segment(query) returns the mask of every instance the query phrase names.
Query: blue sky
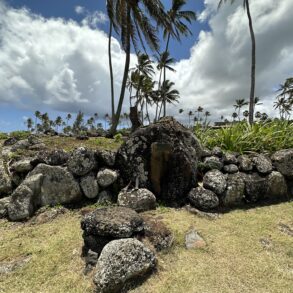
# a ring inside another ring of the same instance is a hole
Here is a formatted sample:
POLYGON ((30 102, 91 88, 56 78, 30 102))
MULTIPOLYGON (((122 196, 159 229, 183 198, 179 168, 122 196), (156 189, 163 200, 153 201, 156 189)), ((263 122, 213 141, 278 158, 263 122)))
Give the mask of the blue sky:
MULTIPOLYGON (((94 30, 85 22, 87 15, 76 13, 76 7, 81 6, 89 14, 99 11, 105 12, 105 0, 0 0, 0 131, 8 131, 25 128, 23 118, 33 116, 34 111, 48 112, 53 119, 60 114, 64 116, 69 112, 73 114, 81 110, 88 115, 98 112, 102 116, 110 112, 110 92, 107 50, 107 39, 108 23, 100 22, 94 30)), ((191 27, 194 36, 183 38, 181 43, 172 41, 170 45, 171 55, 178 61, 174 65, 176 72, 168 74, 168 78, 173 81, 181 96, 179 104, 168 107, 168 113, 179 119, 188 119, 185 114, 201 106, 212 114, 212 121, 218 120, 222 115, 226 118, 230 119, 235 99, 241 98, 248 99, 250 86, 250 59, 251 45, 247 19, 240 0, 233 5, 224 5, 218 12, 217 8, 218 0, 188 0, 185 9, 197 11, 201 21, 194 22, 191 27), (178 115, 179 107, 185 110, 183 115, 178 115)), ((255 0, 250 2, 257 43, 256 96, 260 97, 264 104, 256 109, 274 116, 273 103, 276 96, 275 88, 288 77, 293 75, 293 19, 291 15, 293 8, 293 1, 283 0, 255 0)), ((125 59, 116 35, 113 43, 112 50, 115 80, 116 99, 119 94, 120 83, 125 59)), ((123 112, 128 112, 128 96, 126 96, 123 112)), ((164 0, 165 7, 169 8, 172 0, 164 0)), ((132 55, 133 63, 136 56, 132 55)), ((162 39, 163 49, 165 43, 162 39)))

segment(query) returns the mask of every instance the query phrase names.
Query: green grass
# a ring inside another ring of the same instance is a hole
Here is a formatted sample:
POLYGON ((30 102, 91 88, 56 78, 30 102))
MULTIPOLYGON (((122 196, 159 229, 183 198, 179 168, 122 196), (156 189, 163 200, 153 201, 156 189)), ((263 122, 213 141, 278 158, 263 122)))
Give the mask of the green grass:
POLYGON ((251 151, 258 152, 266 151, 272 153, 281 149, 293 148, 293 124, 286 121, 279 121, 278 120, 265 123, 256 123, 251 126, 245 122, 236 123, 230 127, 218 129, 207 128, 207 130, 196 125, 195 132, 196 135, 205 147, 211 148, 218 146, 225 150, 238 152, 242 153, 251 151))
MULTIPOLYGON (((222 215, 217 221, 198 217, 185 211, 161 207, 155 211, 145 213, 151 216, 161 218, 175 234, 175 243, 169 252, 163 252, 158 255, 158 272, 153 275, 140 287, 130 292, 137 293, 162 293, 231 292, 292 293, 293 271, 293 237, 283 232, 279 226, 280 222, 293 228, 293 202, 246 210, 238 210, 222 215), (197 250, 186 250, 184 246, 184 236, 190 226, 194 226, 207 243, 207 247, 197 250), (261 239, 266 239, 270 244, 269 248, 262 246, 261 239)), ((0 262, 13 260, 25 255, 30 254, 32 258, 25 266, 8 275, 0 275, 0 292, 18 293, 46 292, 75 292, 79 293, 92 292, 92 276, 84 276, 82 272, 84 264, 80 257, 82 242, 80 223, 81 216, 76 211, 60 215, 50 223, 36 225, 13 223, 0 220, 0 262)))

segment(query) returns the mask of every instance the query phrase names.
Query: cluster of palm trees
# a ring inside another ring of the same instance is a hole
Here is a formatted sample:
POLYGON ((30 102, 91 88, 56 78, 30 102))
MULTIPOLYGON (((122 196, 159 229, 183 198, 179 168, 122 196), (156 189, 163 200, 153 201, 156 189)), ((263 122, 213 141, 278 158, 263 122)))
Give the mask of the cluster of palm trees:
MULTIPOLYGON (((239 121, 241 121, 241 109, 246 106, 249 105, 249 102, 244 99, 236 99, 235 103, 233 106, 235 110, 236 111, 232 113, 233 122, 234 121, 238 118, 239 121)), ((253 108, 255 109, 257 105, 261 105, 264 104, 260 102, 260 98, 259 97, 255 97, 253 101, 253 108)), ((268 115, 265 113, 261 113, 258 111, 254 114, 254 118, 258 119, 262 117, 266 117, 268 115)), ((249 120, 250 115, 249 110, 245 110, 242 114, 245 120, 249 120)))
MULTIPOLYGON (((207 126, 208 122, 209 124, 208 117, 212 116, 211 115, 211 114, 208 110, 204 111, 204 109, 202 106, 198 106, 198 108, 197 109, 193 111, 191 110, 187 111, 188 119, 188 125, 187 125, 189 128, 193 126, 196 121, 197 125, 199 123, 203 124, 203 126, 207 126)), ((183 108, 179 109, 179 114, 181 114, 185 112, 183 108)))
MULTIPOLYGON (((172 8, 166 12, 163 3, 159 0, 106 0, 108 17, 110 21, 109 32, 109 44, 108 48, 111 86, 111 105, 112 117, 110 133, 113 135, 116 131, 119 122, 127 86, 131 90, 136 89, 135 102, 135 107, 139 106, 141 110, 149 104, 152 103, 156 105, 157 116, 154 120, 158 119, 160 111, 165 115, 166 111, 167 98, 163 96, 173 94, 172 99, 177 99, 179 94, 177 91, 172 89, 174 84, 166 79, 166 72, 169 68, 158 63, 160 74, 160 78, 157 91, 154 90, 156 84, 152 79, 153 73, 149 66, 150 58, 148 58, 146 46, 153 52, 158 53, 160 60, 171 62, 168 50, 171 37, 179 41, 181 37, 192 33, 187 26, 197 17, 193 11, 187 11, 181 10, 186 3, 186 0, 172 0, 172 8), (117 105, 115 105, 114 79, 112 66, 111 47, 111 40, 113 29, 119 35, 122 47, 126 55, 123 75, 120 93, 117 105), (130 72, 130 60, 132 47, 138 55, 138 67, 130 72), (160 30, 163 30, 163 35, 166 40, 166 46, 164 51, 160 54, 159 37, 158 37, 160 30), (140 66, 141 61, 146 62, 147 72, 143 72, 140 66), (139 53, 141 47, 145 54, 139 53), (149 99, 153 102, 145 102, 149 99)), ((148 113, 148 120, 151 121, 148 113)))
POLYGON ((277 90, 281 93, 278 95, 274 104, 274 108, 278 110, 280 115, 280 119, 290 119, 291 114, 293 105, 293 77, 289 77, 291 78, 287 78, 283 85, 282 83, 279 90, 277 90))

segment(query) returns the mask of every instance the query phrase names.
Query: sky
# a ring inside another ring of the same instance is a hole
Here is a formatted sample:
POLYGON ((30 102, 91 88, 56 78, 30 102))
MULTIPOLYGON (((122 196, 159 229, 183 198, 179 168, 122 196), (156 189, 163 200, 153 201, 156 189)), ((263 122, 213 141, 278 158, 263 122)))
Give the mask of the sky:
MULTIPOLYGON (((0 131, 9 131, 25 128, 24 121, 27 117, 32 117, 35 111, 48 112, 50 116, 65 115, 69 112, 74 114, 81 110, 88 116, 96 112, 102 117, 110 111, 110 89, 107 50, 108 39, 107 35, 109 23, 105 11, 105 1, 89 0, 51 1, 27 0, 0 0, 0 131)), ((190 25, 193 35, 183 39, 180 43, 172 41, 170 45, 170 53, 176 60, 174 67, 177 72, 167 74, 168 79, 172 80, 180 93, 180 103, 168 107, 168 113, 182 120, 187 119, 187 113, 201 106, 212 114, 211 120, 219 120, 222 115, 227 118, 232 117, 234 100, 241 98, 248 99, 250 87, 250 61, 251 45, 247 19, 241 0, 235 1, 234 5, 225 5, 218 11, 218 0, 188 0, 185 9, 196 11, 199 20, 190 25), (177 112, 181 107, 185 110, 182 115, 177 112)), ((284 82, 286 78, 293 75, 293 19, 290 14, 293 9, 293 0, 251 0, 251 12, 256 36, 257 48, 256 95, 261 98, 262 104, 256 110, 273 115, 277 114, 273 109, 273 104, 279 84, 284 82)), ((112 50, 115 81, 115 92, 118 97, 122 77, 125 57, 120 45, 118 36, 114 34, 112 50)), ((123 107, 123 112, 128 112, 128 94, 123 107)), ((164 5, 169 8, 172 0, 164 0, 164 5)), ((131 54, 132 67, 135 63, 135 55, 131 54)), ((166 43, 160 35, 163 49, 166 43)))

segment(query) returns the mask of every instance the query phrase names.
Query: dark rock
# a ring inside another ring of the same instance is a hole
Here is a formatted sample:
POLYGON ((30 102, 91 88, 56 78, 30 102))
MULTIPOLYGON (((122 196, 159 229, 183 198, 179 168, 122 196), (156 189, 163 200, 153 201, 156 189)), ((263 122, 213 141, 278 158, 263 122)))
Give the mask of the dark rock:
POLYGON ((75 137, 77 138, 75 139, 83 141, 88 140, 89 140, 89 137, 86 135, 80 135, 75 137))
POLYGON ((208 210, 216 208, 219 206, 219 200, 217 196, 213 191, 206 189, 202 187, 198 187, 193 189, 189 192, 188 197, 192 205, 199 209, 208 210))
POLYGON ((272 173, 268 175, 267 179, 268 183, 268 187, 267 196, 269 199, 275 200, 286 199, 289 197, 287 184, 285 178, 280 172, 274 171, 272 173))
POLYGON ((272 159, 274 165, 279 172, 283 175, 289 177, 293 177, 293 147, 292 149, 280 150, 273 154, 272 159))
POLYGON ((203 187, 212 191, 219 195, 223 194, 226 188, 226 176, 218 170, 211 170, 204 175, 203 182, 203 187))
POLYGON ((250 202, 256 202, 259 200, 264 198, 268 191, 268 182, 266 177, 261 176, 257 173, 253 173, 251 174, 247 174, 247 176, 245 176, 245 191, 246 195, 245 198, 250 202))
POLYGON ((15 142, 16 144, 18 140, 14 137, 11 137, 7 139, 3 142, 3 146, 11 146, 15 144, 15 142))
POLYGON ((238 206, 242 204, 243 202, 245 191, 245 178, 246 174, 242 173, 238 173, 234 174, 229 174, 227 178, 227 187, 224 194, 222 199, 223 205, 228 207, 233 206, 238 206))
POLYGON ((29 173, 28 177, 34 175, 38 174, 42 174, 44 178, 42 183, 40 195, 40 204, 41 206, 61 204, 70 203, 80 200, 82 196, 80 188, 78 182, 74 178, 70 172, 65 168, 57 166, 51 166, 43 164, 39 164, 34 170, 29 173))
POLYGON ((115 166, 116 152, 105 150, 97 150, 96 153, 97 158, 99 165, 99 166, 104 167, 109 167, 111 168, 115 166))
POLYGON ((129 191, 125 190, 123 190, 119 193, 117 202, 119 206, 122 206, 134 209, 135 211, 140 212, 156 209, 156 198, 154 194, 150 191, 144 188, 140 188, 142 189, 133 189, 129 191))
POLYGON ((204 169, 207 170, 214 170, 212 169, 222 170, 223 166, 223 164, 221 160, 217 157, 215 156, 211 156, 213 157, 206 157, 203 162, 204 166, 204 169))
POLYGON ((43 152, 38 154, 38 158, 41 163, 45 163, 52 166, 60 166, 66 164, 69 158, 69 154, 63 150, 61 149, 57 149, 49 152, 43 152))
POLYGON ((136 187, 149 189, 160 199, 171 205, 177 205, 182 203, 186 198, 188 191, 196 184, 197 178, 197 165, 201 155, 201 147, 199 142, 194 135, 174 119, 167 116, 154 124, 139 129, 132 134, 119 150, 116 157, 116 164, 123 178, 125 183, 136 183, 136 187))
POLYGON ((112 193, 110 190, 104 190, 100 192, 98 196, 97 204, 102 205, 111 205, 113 202, 114 201, 112 193))
POLYGON ((108 187, 114 183, 117 180, 118 176, 118 172, 114 170, 108 169, 103 169, 99 171, 97 175, 97 179, 99 186, 103 187, 104 188, 108 187))
POLYGON ((237 156, 236 158, 235 154, 227 152, 227 153, 224 154, 224 158, 223 159, 225 164, 230 165, 228 164, 232 164, 237 165, 238 161, 237 160, 237 156))
POLYGON ((230 164, 229 165, 225 165, 223 169, 224 172, 226 173, 233 174, 238 172, 239 170, 237 166, 238 165, 230 164))
POLYGON ((155 269, 157 261, 155 254, 142 243, 135 239, 123 239, 112 241, 105 246, 98 260, 95 270, 94 282, 96 286, 96 292, 103 293, 109 293, 107 292, 116 293, 121 292, 129 286, 133 287, 142 279, 144 279, 147 275, 155 269))
POLYGON ((99 256, 99 254, 91 250, 89 250, 85 258, 86 267, 84 271, 85 274, 88 274, 95 266, 98 260, 99 256))
POLYGON ((201 157, 203 158, 212 156, 212 151, 207 148, 203 148, 202 150, 201 157))
POLYGON ((11 193, 12 191, 12 184, 10 176, 9 176, 2 160, 0 158, 0 198, 11 193))
POLYGON ((83 192, 86 197, 90 199, 97 197, 99 192, 99 187, 96 179, 93 173, 85 176, 80 179, 80 185, 83 192))
POLYGON ((212 150, 212 155, 216 156, 220 158, 223 156, 223 152, 221 148, 219 147, 214 147, 212 150))
POLYGON ((261 154, 256 156, 252 158, 252 160, 258 172, 262 174, 268 174, 268 173, 272 172, 272 163, 270 159, 261 154))
POLYGON ((80 176, 84 176, 95 168, 97 167, 97 163, 95 159, 94 152, 91 150, 87 149, 83 147, 80 147, 73 151, 67 163, 68 169, 69 171, 75 175, 80 176))
POLYGON ((156 251, 162 251, 162 250, 170 248, 172 246, 174 239, 173 235, 170 229, 168 229, 164 223, 155 218, 153 218, 145 215, 143 216, 144 224, 144 234, 143 239, 145 239, 154 247, 156 251))
POLYGON ((0 219, 3 218, 7 217, 8 213, 8 207, 10 203, 11 199, 11 197, 4 197, 6 198, 1 198, 0 201, 0 219))
POLYGON ((253 169, 253 163, 250 158, 246 155, 242 155, 238 157, 238 159, 239 167, 240 171, 244 171, 245 172, 254 170, 253 169))
POLYGON ((42 142, 39 137, 36 137, 38 136, 31 134, 33 135, 29 135, 27 139, 27 140, 30 145, 36 145, 42 143, 42 142))

